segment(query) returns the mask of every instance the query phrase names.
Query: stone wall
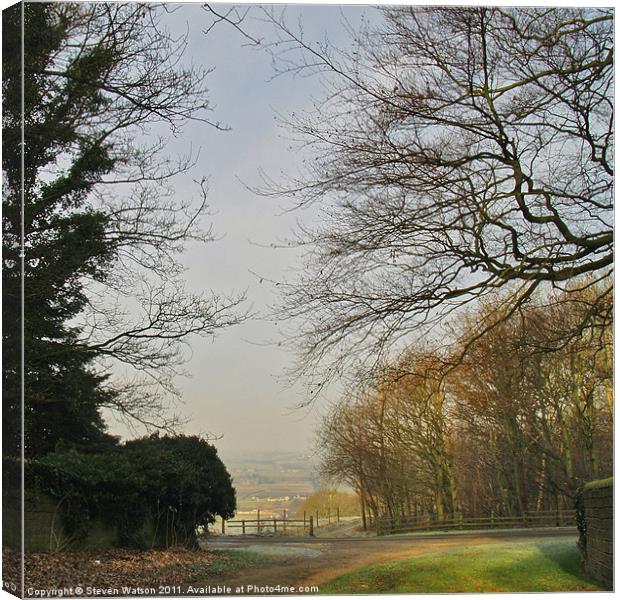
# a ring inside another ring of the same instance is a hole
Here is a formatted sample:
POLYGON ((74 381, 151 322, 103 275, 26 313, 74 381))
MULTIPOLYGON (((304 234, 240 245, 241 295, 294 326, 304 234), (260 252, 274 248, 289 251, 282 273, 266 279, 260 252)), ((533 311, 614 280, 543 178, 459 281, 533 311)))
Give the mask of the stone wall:
MULTIPOLYGON (((101 518, 91 518, 88 523, 88 533, 84 536, 70 535, 62 520, 62 502, 46 494, 31 490, 26 490, 25 503, 25 525, 24 546, 26 552, 41 552, 80 548, 101 549, 114 547, 163 548, 178 545, 191 544, 195 537, 195 532, 186 533, 176 521, 172 512, 164 511, 159 515, 154 515, 145 509, 143 521, 140 527, 131 531, 131 536, 120 527, 101 518)), ((21 495, 18 490, 5 485, 3 489, 2 508, 3 512, 2 527, 3 546, 15 550, 21 550, 21 495)))
MULTIPOLYGON (((48 495, 27 490, 25 498, 24 533, 24 546, 26 552, 40 552, 82 547, 95 548, 108 548, 117 544, 117 529, 109 526, 98 520, 93 521, 90 526, 88 535, 79 541, 66 533, 63 527, 59 502, 48 495)), ((21 549, 21 495, 18 490, 3 489, 3 546, 16 550, 21 549)))
POLYGON ((584 569, 588 574, 599 582, 607 589, 613 590, 613 479, 592 482, 585 486, 583 493, 583 504, 585 511, 585 521, 586 527, 585 546, 582 550, 584 554, 584 569))

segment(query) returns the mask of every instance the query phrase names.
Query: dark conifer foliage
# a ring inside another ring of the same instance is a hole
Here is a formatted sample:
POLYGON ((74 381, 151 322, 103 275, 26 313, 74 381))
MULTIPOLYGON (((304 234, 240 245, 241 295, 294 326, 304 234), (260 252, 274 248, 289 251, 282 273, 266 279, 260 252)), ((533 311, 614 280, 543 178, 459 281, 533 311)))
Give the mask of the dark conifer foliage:
MULTIPOLYGON (((96 69, 91 63, 91 83, 76 87, 69 78, 63 87, 47 85, 42 73, 67 35, 67 23, 55 22, 46 4, 24 4, 25 28, 28 41, 23 79, 25 151, 23 176, 25 257, 24 274, 26 425, 26 444, 29 454, 40 454, 52 450, 57 439, 69 439, 80 445, 102 441, 104 428, 98 410, 111 396, 99 386, 104 379, 91 369, 94 354, 76 345, 77 333, 69 322, 83 310, 87 301, 83 291, 83 278, 103 279, 113 251, 104 241, 106 215, 84 206, 85 198, 97 180, 115 166, 108 149, 88 141, 78 128, 75 117, 78 113, 99 109, 103 100, 95 83, 110 65, 101 59, 96 69), (68 167, 62 175, 42 181, 42 172, 54 164, 59 153, 70 147, 76 147, 68 167)), ((3 167, 5 178, 3 210, 3 259, 4 429, 5 451, 14 452, 19 448, 20 416, 20 250, 22 208, 21 135, 21 95, 22 77, 20 60, 21 6, 17 5, 5 12, 3 59, 4 78, 3 167)), ((80 69, 86 58, 71 67, 74 72, 80 69)))
POLYGON ((174 395, 172 381, 184 359, 183 346, 189 334, 212 335, 215 330, 240 320, 233 309, 242 299, 185 292, 178 257, 189 240, 208 241, 213 238, 199 223, 208 210, 204 181, 197 181, 197 198, 177 197, 171 179, 193 167, 193 156, 174 160, 163 154, 167 140, 151 136, 151 126, 162 125, 176 134, 189 119, 210 123, 205 82, 207 70, 182 64, 185 38, 175 38, 160 24, 161 9, 137 4, 25 3, 24 7, 24 75, 21 70, 22 5, 17 5, 3 12, 3 161, 4 191, 3 198, 4 452, 19 453, 21 383, 21 231, 23 215, 26 453, 34 457, 51 451, 59 441, 93 447, 107 440, 99 409, 106 405, 152 428, 172 429, 166 396, 174 395), (109 377, 113 361, 120 361, 131 373, 124 382, 109 377), (22 172, 22 115, 25 141, 22 172))

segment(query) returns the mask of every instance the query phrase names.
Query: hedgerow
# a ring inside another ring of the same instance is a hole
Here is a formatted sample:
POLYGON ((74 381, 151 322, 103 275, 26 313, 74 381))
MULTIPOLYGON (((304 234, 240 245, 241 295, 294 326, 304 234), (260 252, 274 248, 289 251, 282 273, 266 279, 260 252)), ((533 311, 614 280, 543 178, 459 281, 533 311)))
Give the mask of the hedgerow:
MULTIPOLYGON (((234 515, 236 500, 231 478, 213 446, 197 436, 152 436, 128 442, 101 453, 83 453, 74 449, 60 450, 25 463, 25 486, 29 493, 36 492, 47 494, 57 500, 65 532, 77 541, 85 539, 95 519, 117 529, 119 544, 127 546, 167 546, 175 544, 196 545, 196 528, 212 523, 217 515, 228 518, 234 515)), ((20 464, 16 459, 4 459, 4 478, 15 487, 20 483, 20 464)))

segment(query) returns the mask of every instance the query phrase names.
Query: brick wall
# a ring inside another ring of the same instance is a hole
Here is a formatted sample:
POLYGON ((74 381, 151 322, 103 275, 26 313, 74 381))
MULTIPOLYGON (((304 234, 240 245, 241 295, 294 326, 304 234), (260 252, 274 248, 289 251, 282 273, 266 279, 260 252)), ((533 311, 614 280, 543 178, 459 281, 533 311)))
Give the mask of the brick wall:
POLYGON ((586 532, 584 559, 584 567, 587 573, 608 589, 613 590, 613 480, 594 482, 586 486, 583 493, 583 501, 585 510, 586 532))

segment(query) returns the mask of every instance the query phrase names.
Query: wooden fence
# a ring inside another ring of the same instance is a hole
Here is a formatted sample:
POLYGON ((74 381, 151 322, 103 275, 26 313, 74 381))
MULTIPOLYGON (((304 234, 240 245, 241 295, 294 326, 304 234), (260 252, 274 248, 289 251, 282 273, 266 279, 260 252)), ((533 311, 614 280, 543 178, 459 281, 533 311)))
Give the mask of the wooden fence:
POLYGON ((221 527, 221 532, 224 536, 229 530, 234 529, 234 535, 262 534, 307 535, 314 536, 314 526, 313 515, 306 519, 271 518, 241 519, 222 520, 221 527))
POLYGON ((226 521, 222 519, 221 528, 221 533, 225 535, 230 528, 236 530, 230 533, 235 535, 258 534, 275 534, 308 535, 313 536, 316 528, 334 523, 340 523, 341 519, 340 509, 338 505, 333 512, 329 508, 321 514, 318 510, 313 514, 309 515, 304 510, 302 519, 288 519, 286 509, 281 517, 261 515, 261 509, 257 510, 256 518, 237 518, 226 521))
POLYGON ((487 516, 471 517, 459 515, 451 515, 441 521, 430 516, 402 517, 395 519, 384 517, 377 519, 376 525, 377 535, 386 535, 390 534, 420 531, 493 529, 510 528, 555 527, 576 526, 575 510, 562 510, 560 511, 550 511, 528 512, 520 516, 496 516, 492 514, 487 516))

